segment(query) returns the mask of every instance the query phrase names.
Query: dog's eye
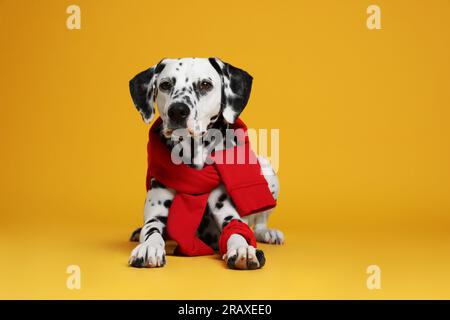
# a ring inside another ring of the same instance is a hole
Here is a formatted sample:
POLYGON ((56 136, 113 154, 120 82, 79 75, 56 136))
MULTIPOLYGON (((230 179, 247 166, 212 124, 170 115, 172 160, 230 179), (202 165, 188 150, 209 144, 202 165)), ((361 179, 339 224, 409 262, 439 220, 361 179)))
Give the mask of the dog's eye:
POLYGON ((172 88, 172 84, 168 81, 164 81, 162 82, 161 82, 159 86, 160 90, 164 91, 168 91, 172 88))
POLYGON ((208 81, 204 80, 202 81, 201 81, 200 85, 200 89, 201 91, 206 93, 206 92, 210 91, 213 87, 212 83, 208 81))

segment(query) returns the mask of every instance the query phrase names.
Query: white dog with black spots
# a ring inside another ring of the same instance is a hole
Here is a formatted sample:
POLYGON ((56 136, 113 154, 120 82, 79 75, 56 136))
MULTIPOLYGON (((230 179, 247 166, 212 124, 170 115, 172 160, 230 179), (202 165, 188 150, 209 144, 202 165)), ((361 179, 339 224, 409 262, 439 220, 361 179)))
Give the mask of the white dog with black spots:
MULTIPOLYGON (((185 150, 191 150, 190 154, 183 153, 183 162, 200 170, 205 164, 210 147, 210 139, 204 139, 212 128, 224 132, 237 118, 248 102, 252 84, 252 77, 246 72, 216 58, 183 58, 181 59, 164 59, 154 66, 136 75, 130 82, 130 90, 133 101, 145 122, 149 123, 154 115, 154 103, 156 102, 162 122, 160 134, 169 149, 180 146, 185 150), (196 147, 192 148, 192 139, 197 140, 196 147)), ((144 209, 144 225, 132 233, 131 240, 140 242, 131 252, 129 264, 134 267, 163 267, 166 263, 165 240, 165 229, 170 206, 176 192, 153 178, 147 194, 144 209)), ((219 185, 209 196, 205 213, 198 229, 198 236, 206 243, 217 250, 221 231, 233 218, 246 222, 253 230, 257 241, 265 243, 280 244, 284 243, 284 234, 276 229, 269 229, 267 223, 270 211, 263 212, 242 218, 236 210, 223 185, 219 185)), ((227 243, 227 251, 223 258, 230 269, 259 269, 265 264, 264 252, 251 246, 240 234, 232 234, 227 243)), ((274 199, 278 199, 279 187, 278 179, 268 160, 262 157, 257 158, 274 199)), ((216 151, 224 145, 223 141, 213 141, 216 151)))

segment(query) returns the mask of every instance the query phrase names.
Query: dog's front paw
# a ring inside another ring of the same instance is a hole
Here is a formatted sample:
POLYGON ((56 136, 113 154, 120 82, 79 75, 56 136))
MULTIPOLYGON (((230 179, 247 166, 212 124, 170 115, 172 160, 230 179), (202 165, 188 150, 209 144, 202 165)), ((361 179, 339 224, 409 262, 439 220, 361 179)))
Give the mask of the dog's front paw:
POLYGON ((242 236, 238 235, 232 235, 228 241, 227 249, 227 253, 222 257, 226 262, 227 266, 232 269, 250 270, 262 268, 265 264, 265 257, 263 251, 256 248, 248 244, 242 236))
POLYGON ((164 241, 163 243, 152 241, 147 241, 140 244, 134 248, 131 254, 129 261, 129 265, 133 267, 142 268, 146 267, 148 268, 163 267, 166 263, 166 258, 165 254, 164 241))
POLYGON ((257 241, 260 242, 272 244, 283 244, 284 242, 284 235, 280 230, 274 229, 270 229, 266 228, 268 229, 259 229, 254 231, 255 236, 257 241))
POLYGON ((258 269, 263 267, 265 263, 265 257, 263 251, 255 248, 253 246, 240 247, 229 251, 223 257, 227 264, 230 269, 234 269, 249 270, 258 269))

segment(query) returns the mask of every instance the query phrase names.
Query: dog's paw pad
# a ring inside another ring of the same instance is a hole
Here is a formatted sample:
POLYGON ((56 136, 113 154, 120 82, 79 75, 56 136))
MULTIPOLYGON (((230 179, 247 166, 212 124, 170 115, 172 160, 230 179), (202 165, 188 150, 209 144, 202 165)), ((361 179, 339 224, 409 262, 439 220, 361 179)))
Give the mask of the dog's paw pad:
POLYGON ((142 258, 135 258, 132 260, 130 260, 130 265, 137 268, 141 268, 144 267, 144 259, 142 258))
POLYGON ((226 263, 227 261, 227 266, 231 269, 235 269, 235 265, 238 255, 236 254, 232 256, 228 258, 227 257, 226 263))
POLYGON ((247 270, 251 270, 258 269, 264 266, 265 262, 264 251, 258 250, 251 246, 244 246, 232 250, 228 252, 225 256, 226 263, 228 268, 232 269, 247 270))
POLYGON ((274 229, 262 229, 258 230, 255 230, 254 233, 257 241, 260 242, 272 244, 277 244, 279 245, 284 243, 284 235, 280 230, 274 229))
POLYGON ((148 268, 163 267, 166 263, 165 251, 163 246, 159 245, 154 245, 150 243, 145 243, 145 242, 138 245, 132 252, 129 261, 129 265, 133 267, 140 268, 148 268))

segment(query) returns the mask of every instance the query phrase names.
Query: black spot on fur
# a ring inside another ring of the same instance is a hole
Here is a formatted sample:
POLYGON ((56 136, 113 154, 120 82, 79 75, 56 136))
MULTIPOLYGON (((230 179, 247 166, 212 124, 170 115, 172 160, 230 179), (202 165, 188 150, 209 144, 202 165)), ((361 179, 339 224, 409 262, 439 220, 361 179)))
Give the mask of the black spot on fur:
POLYGON ((227 195, 226 193, 223 193, 218 199, 219 202, 222 202, 226 200, 228 196, 227 195))
POLYGON ((215 70, 216 70, 219 75, 222 75, 222 71, 221 68, 214 58, 210 58, 208 59, 211 64, 215 70))
POLYGON ((193 87, 194 92, 197 99, 198 101, 200 97, 200 91, 198 87, 198 84, 197 83, 193 83, 192 87, 193 87))
POLYGON ((160 63, 156 66, 155 71, 157 73, 159 73, 164 69, 165 65, 164 63, 160 63))
POLYGON ((132 232, 132 233, 130 237, 130 241, 136 242, 134 241, 139 241, 139 238, 142 228, 138 228, 136 229, 132 232))
POLYGON ((159 232, 159 229, 155 227, 153 227, 149 229, 146 234, 150 234, 156 232, 160 233, 159 232))
POLYGON ((167 224, 167 219, 169 219, 165 216, 158 216, 155 218, 165 225, 167 224))
POLYGON ((165 185, 164 185, 155 179, 152 179, 151 182, 151 186, 152 190, 154 188, 166 188, 165 185))
POLYGON ((216 206, 217 209, 221 209, 223 207, 223 203, 221 202, 217 202, 215 206, 216 206))
MULTIPOLYGON (((230 216, 226 216, 224 219, 224 222, 222 224, 222 229, 226 226, 231 222, 232 219, 233 221, 233 216, 229 215, 230 216)), ((240 219, 236 219, 237 221, 242 222, 244 222, 240 219)))
POLYGON ((158 221, 156 218, 153 218, 149 220, 144 223, 147 224, 154 223, 158 221))
POLYGON ((155 227, 153 227, 149 229, 146 233, 145 237, 145 241, 147 241, 150 236, 154 233, 160 233, 159 229, 155 227))
POLYGON ((160 201, 158 201, 158 205, 161 205, 163 203, 160 201))
POLYGON ((192 106, 192 102, 189 96, 183 96, 183 99, 186 103, 187 104, 191 107, 192 106))
POLYGON ((164 207, 169 208, 171 205, 172 201, 171 200, 167 200, 165 201, 164 202, 164 207))

